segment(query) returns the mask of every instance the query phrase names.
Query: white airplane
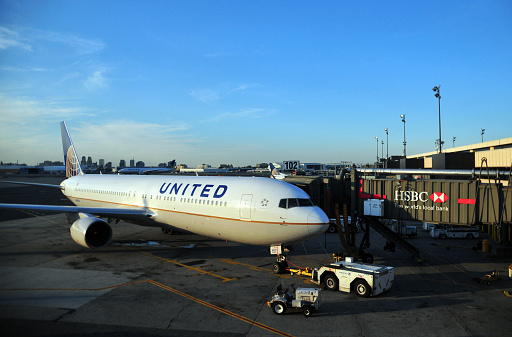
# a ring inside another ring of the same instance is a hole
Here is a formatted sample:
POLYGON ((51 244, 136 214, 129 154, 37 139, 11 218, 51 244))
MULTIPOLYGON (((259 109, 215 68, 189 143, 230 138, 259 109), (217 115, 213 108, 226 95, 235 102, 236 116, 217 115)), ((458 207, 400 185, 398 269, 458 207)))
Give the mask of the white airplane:
POLYGON ((118 171, 118 173, 123 174, 153 174, 170 173, 174 171, 175 170, 170 168, 154 167, 130 167, 128 168, 124 168, 118 171))
POLYGON ((280 180, 284 179, 287 175, 280 172, 276 167, 277 164, 271 163, 269 164, 270 176, 271 178, 280 180))
POLYGON ((80 163, 65 123, 61 121, 61 130, 67 179, 58 185, 34 184, 58 188, 75 206, 56 206, 13 204, 0 204, 0 208, 34 210, 45 212, 66 212, 71 225, 70 229, 71 235, 75 242, 84 247, 91 248, 103 248, 111 242, 112 230, 109 224, 99 217, 117 221, 121 220, 139 225, 161 227, 165 229, 183 230, 205 236, 253 245, 266 245, 271 247, 271 252, 277 255, 277 262, 273 265, 274 272, 278 273, 287 265, 283 255, 284 247, 304 241, 324 233, 329 225, 329 219, 321 209, 313 204, 307 193, 295 186, 278 180, 256 177, 165 176, 129 175, 85 175, 80 167, 80 163))

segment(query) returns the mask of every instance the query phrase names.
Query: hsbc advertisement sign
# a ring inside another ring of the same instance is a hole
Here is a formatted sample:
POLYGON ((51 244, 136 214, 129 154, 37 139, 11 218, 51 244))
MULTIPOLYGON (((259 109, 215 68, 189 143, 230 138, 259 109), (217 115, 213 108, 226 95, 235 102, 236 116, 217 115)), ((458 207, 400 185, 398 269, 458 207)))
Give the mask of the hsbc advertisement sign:
POLYGON ((460 181, 420 179, 409 180, 377 179, 371 178, 359 180, 359 199, 379 199, 383 200, 384 217, 392 219, 413 219, 428 222, 459 223, 474 223, 478 218, 474 216, 479 209, 477 197, 479 189, 479 184, 472 181, 460 181))
POLYGON ((394 202, 415 202, 418 204, 414 205, 398 204, 397 207, 405 209, 427 210, 436 211, 449 211, 449 206, 444 205, 449 199, 448 195, 443 192, 437 192, 429 193, 431 192, 403 191, 395 190, 394 195, 394 202), (426 205, 424 204, 429 201, 433 201, 434 205, 426 205))

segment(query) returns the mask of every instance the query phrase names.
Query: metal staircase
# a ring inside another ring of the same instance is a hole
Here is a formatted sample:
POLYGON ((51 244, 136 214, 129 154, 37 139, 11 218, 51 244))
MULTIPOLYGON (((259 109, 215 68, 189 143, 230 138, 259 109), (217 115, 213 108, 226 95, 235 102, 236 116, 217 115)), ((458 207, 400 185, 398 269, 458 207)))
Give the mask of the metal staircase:
POLYGON ((366 217, 366 223, 368 224, 376 231, 389 241, 393 242, 400 248, 410 253, 412 257, 416 259, 420 263, 424 261, 424 260, 421 256, 419 249, 414 246, 407 241, 400 235, 391 230, 390 228, 381 222, 379 218, 375 217, 366 217))

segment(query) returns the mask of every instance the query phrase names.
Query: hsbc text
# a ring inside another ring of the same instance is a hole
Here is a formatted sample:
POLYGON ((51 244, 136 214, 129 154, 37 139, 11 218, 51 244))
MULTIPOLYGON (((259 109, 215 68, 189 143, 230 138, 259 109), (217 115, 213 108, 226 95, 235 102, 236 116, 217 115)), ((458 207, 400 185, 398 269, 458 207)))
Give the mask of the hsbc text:
POLYGON ((397 201, 397 200, 404 201, 414 201, 412 202, 418 201, 427 202, 429 199, 429 193, 427 192, 406 191, 405 191, 395 191, 394 200, 397 201))

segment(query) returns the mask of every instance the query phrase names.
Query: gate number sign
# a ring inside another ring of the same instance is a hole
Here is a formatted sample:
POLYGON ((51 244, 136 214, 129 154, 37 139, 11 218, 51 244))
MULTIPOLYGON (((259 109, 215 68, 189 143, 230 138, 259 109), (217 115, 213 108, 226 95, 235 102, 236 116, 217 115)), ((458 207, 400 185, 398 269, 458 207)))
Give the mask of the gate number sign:
POLYGON ((283 165, 284 170, 291 170, 289 171, 295 170, 299 170, 300 166, 300 161, 285 161, 284 160, 283 165))

